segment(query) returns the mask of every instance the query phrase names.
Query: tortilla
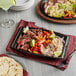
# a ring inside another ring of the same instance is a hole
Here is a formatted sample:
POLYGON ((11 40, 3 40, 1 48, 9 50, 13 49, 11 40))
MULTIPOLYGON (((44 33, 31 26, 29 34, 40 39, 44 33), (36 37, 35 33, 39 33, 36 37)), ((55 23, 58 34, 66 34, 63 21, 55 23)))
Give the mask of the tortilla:
POLYGON ((23 76, 23 69, 21 65, 13 59, 8 57, 0 57, 0 76, 23 76))

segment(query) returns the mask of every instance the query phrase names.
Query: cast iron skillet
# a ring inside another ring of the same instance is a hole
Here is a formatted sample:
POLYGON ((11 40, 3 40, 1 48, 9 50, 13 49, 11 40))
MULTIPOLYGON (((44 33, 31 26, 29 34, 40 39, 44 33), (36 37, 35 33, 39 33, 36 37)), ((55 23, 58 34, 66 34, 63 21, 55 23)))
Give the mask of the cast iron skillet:
POLYGON ((43 9, 45 1, 44 4, 42 1, 40 7, 40 8, 43 14, 48 17, 50 18, 62 20, 72 20, 76 19, 76 17, 72 18, 66 18, 60 17, 60 18, 49 16, 44 12, 44 7, 43 9))
MULTIPOLYGON (((56 57, 45 56, 41 54, 36 54, 28 52, 24 50, 19 49, 21 50, 17 49, 18 44, 17 43, 18 38, 24 34, 22 32, 24 27, 21 27, 18 32, 16 36, 11 45, 11 48, 14 49, 19 52, 22 53, 34 55, 41 57, 51 59, 49 58, 56 59, 64 59, 67 53, 68 46, 70 39, 70 37, 66 35, 56 32, 54 32, 57 36, 61 37, 65 37, 64 38, 65 43, 62 51, 63 51, 61 55, 61 56, 54 58, 56 57)), ((38 28, 31 28, 33 27, 29 28, 30 29, 40 29, 38 28)), ((42 31, 50 31, 48 30, 42 29, 42 31)))

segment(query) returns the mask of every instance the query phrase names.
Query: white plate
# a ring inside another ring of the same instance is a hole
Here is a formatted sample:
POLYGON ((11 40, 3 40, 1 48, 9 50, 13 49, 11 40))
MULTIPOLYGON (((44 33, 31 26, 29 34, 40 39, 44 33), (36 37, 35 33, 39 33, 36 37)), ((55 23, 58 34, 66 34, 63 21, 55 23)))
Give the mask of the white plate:
MULTIPOLYGON (((34 0, 23 0, 25 1, 22 0, 22 2, 21 3, 19 2, 15 3, 17 4, 9 9, 17 11, 25 10, 29 8, 34 4, 34 0)), ((21 1, 21 0, 17 0, 17 1, 21 1)))
POLYGON ((21 6, 26 2, 30 0, 14 0, 16 1, 16 5, 14 6, 21 6))

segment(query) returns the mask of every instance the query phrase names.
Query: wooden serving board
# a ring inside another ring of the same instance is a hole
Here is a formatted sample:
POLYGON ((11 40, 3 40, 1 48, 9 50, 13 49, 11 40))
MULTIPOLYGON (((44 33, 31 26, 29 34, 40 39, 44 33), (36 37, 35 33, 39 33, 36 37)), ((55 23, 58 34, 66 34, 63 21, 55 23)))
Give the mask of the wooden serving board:
POLYGON ((59 23, 66 24, 75 24, 76 23, 76 19, 65 20, 59 19, 55 19, 47 16, 42 12, 40 8, 41 2, 41 0, 37 5, 36 10, 37 8, 37 13, 43 18, 51 22, 59 23))

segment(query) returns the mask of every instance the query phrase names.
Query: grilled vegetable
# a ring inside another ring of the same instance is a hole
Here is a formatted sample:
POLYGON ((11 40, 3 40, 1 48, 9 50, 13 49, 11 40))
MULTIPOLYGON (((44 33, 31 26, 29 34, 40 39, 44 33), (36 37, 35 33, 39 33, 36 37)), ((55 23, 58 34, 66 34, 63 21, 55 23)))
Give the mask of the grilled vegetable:
POLYGON ((76 3, 76 0, 69 0, 70 2, 75 3, 76 3))
POLYGON ((35 46, 35 40, 33 38, 30 42, 30 46, 33 47, 35 46))
MULTIPOLYGON (((51 1, 49 3, 49 0, 48 0, 46 8, 44 8, 44 12, 49 16, 54 17, 61 18, 59 17, 66 18, 71 18, 76 17, 76 0, 65 0, 67 1, 61 0, 56 0, 56 1, 53 5, 51 1), (65 14, 66 10, 68 14, 65 14), (47 11, 46 10, 47 8, 47 11), (65 17, 65 15, 66 15, 66 16, 65 17), (46 11, 46 12, 45 12, 45 11, 46 11)), ((54 3, 54 0, 53 1, 54 3)), ((45 6, 45 5, 44 4, 44 6, 45 6)))
POLYGON ((23 29, 23 33, 26 33, 29 29, 28 25, 27 27, 23 29))
POLYGON ((62 53, 62 51, 55 51, 54 53, 54 57, 57 57, 61 55, 62 53))
POLYGON ((64 18, 70 18, 74 17, 74 13, 70 11, 65 11, 66 15, 65 13, 64 18))
POLYGON ((76 4, 73 4, 73 7, 76 8, 76 4))
POLYGON ((66 9, 67 6, 62 4, 58 4, 59 7, 63 9, 66 9))
POLYGON ((49 37, 52 39, 56 38, 55 37, 55 33, 54 33, 49 37))
POLYGON ((40 53, 37 51, 33 51, 33 53, 38 54, 40 53))

